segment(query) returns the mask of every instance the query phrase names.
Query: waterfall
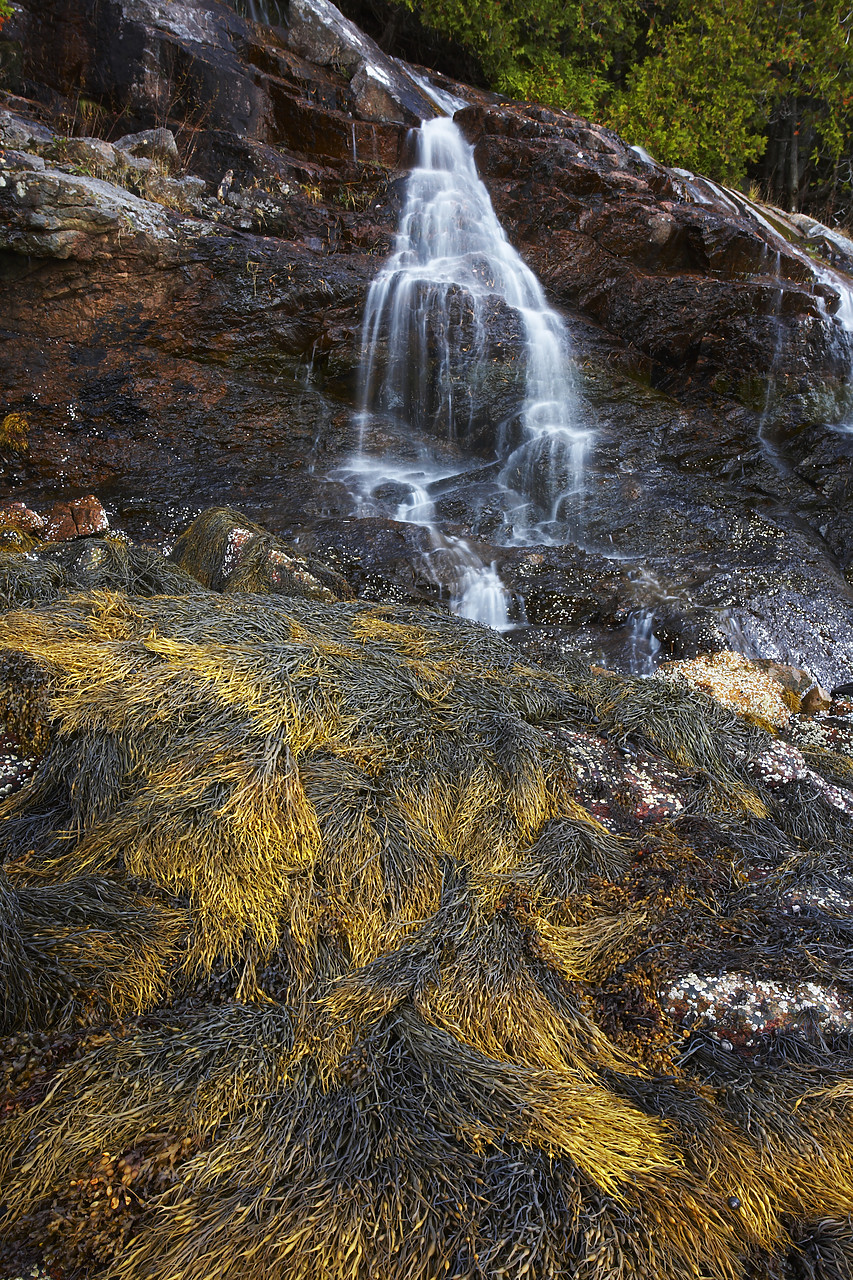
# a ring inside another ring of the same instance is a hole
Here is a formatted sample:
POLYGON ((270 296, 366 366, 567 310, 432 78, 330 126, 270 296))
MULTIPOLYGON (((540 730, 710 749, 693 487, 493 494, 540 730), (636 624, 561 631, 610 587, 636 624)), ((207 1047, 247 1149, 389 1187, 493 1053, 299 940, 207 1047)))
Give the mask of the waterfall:
POLYGON ((439 108, 442 112, 451 117, 458 110, 463 109, 469 105, 466 100, 434 84, 428 77, 417 72, 410 66, 406 65, 407 74, 439 108))
POLYGON ((422 567, 428 580, 446 597, 452 612, 502 631, 511 628, 511 602, 494 566, 486 566, 467 540, 442 532, 437 523, 434 503, 428 488, 455 473, 425 460, 410 464, 386 458, 375 460, 363 454, 349 462, 347 478, 356 484, 358 492, 358 515, 377 513, 390 494, 394 502, 393 518, 402 523, 417 524, 428 531, 431 549, 423 558, 422 567))
POLYGON ((286 5, 285 0, 231 0, 233 8, 243 16, 260 25, 271 26, 286 26, 286 5))
POLYGON ((494 444, 504 464, 503 482, 529 500, 529 524, 555 521, 565 516, 568 500, 581 494, 589 433, 578 426, 577 400, 569 376, 569 344, 562 318, 547 305, 540 282, 508 241, 475 168, 473 150, 449 117, 426 121, 419 130, 417 161, 408 179, 405 203, 393 252, 372 283, 368 295, 363 330, 361 408, 378 407, 416 428, 463 443, 470 441, 479 407, 477 393, 488 373, 487 349, 490 318, 505 307, 518 318, 523 336, 525 367, 523 400, 512 431, 494 444))
MULTIPOLYGON (((847 360, 849 364, 848 386, 853 385, 853 287, 847 277, 829 267, 812 262, 811 266, 816 278, 821 282, 828 285, 839 295, 840 303, 832 318, 836 323, 836 331, 841 330, 837 340, 842 358, 847 360)), ((849 406, 843 419, 838 425, 839 430, 853 433, 853 412, 849 406)))
POLYGON ((632 674, 649 675, 655 671, 656 657, 661 647, 660 642, 654 634, 655 615, 653 610, 640 608, 632 612, 628 617, 629 637, 627 649, 627 661, 628 669, 632 674))
POLYGON ((474 164, 473 151, 451 119, 444 117, 424 122, 417 135, 416 163, 408 176, 405 201, 393 251, 369 287, 362 332, 360 411, 362 448, 358 467, 363 497, 371 497, 388 478, 410 486, 411 500, 400 504, 394 518, 413 520, 430 528, 446 569, 458 551, 454 580, 447 585, 455 611, 499 626, 506 625, 508 604, 494 566, 475 565, 476 554, 468 543, 438 533, 428 486, 441 477, 427 468, 408 470, 369 455, 369 432, 373 414, 390 418, 420 439, 430 436, 467 447, 490 431, 501 470, 497 484, 512 499, 505 504, 512 512, 498 540, 516 543, 564 540, 582 498, 584 462, 590 436, 578 423, 577 399, 570 379, 568 337, 561 317, 548 306, 539 281, 507 239, 474 164), (496 323, 515 334, 522 360, 509 365, 518 381, 515 412, 503 424, 490 420, 485 393, 495 362, 491 347, 496 323))

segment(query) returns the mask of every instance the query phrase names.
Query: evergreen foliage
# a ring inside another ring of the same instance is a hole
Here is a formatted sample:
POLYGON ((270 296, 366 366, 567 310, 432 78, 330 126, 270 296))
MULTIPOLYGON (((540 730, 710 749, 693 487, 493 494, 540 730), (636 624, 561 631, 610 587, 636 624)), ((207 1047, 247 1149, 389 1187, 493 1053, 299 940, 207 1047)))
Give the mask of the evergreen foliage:
POLYGON ((740 184, 748 175, 763 182, 770 197, 790 208, 819 202, 827 215, 839 211, 849 218, 853 144, 853 10, 836 0, 705 0, 701 6, 679 0, 491 0, 475 5, 453 0, 397 0, 437 30, 475 52, 492 87, 511 96, 537 100, 595 118, 620 130, 630 142, 642 144, 663 162, 692 168, 720 180, 740 184))

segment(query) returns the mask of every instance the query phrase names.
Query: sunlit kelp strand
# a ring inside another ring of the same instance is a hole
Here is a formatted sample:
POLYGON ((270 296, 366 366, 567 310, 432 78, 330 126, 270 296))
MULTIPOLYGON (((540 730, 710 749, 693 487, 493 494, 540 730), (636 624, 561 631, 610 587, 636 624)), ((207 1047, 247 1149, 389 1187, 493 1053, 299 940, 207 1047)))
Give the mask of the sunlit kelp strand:
POLYGON ((101 877, 78 877, 55 885, 18 884, 0 868, 0 972, 3 976, 0 1027, 5 1031, 27 1025, 72 1026, 81 1016, 118 1017, 148 1009, 168 995, 169 981, 190 927, 187 914, 126 885, 101 877))

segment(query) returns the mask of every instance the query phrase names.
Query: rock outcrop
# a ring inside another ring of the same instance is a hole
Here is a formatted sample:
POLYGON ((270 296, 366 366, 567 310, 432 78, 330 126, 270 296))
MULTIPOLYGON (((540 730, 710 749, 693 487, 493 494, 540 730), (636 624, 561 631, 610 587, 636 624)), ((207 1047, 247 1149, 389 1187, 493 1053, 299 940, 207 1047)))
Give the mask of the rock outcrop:
MULTIPOLYGON (((357 446, 359 328, 369 282, 392 243, 416 120, 453 105, 507 232, 567 317, 575 349, 576 380, 596 433, 587 471, 582 557, 575 548, 516 549, 493 545, 502 500, 487 472, 496 430, 519 395, 512 324, 496 315, 483 410, 467 446, 485 457, 475 479, 457 444, 440 446, 460 477, 444 481, 435 507, 446 528, 474 540, 504 577, 536 653, 573 639, 600 656, 624 657, 645 627, 647 645, 672 658, 735 642, 803 666, 831 686, 853 670, 851 475, 853 436, 832 427, 844 416, 851 354, 830 269, 815 275, 796 238, 845 265, 842 240, 756 211, 746 199, 648 160, 610 132, 563 113, 501 101, 393 62, 324 0, 293 0, 289 29, 258 27, 218 0, 104 0, 95 13, 75 0, 22 0, 2 34, 8 88, 0 114, 1 419, 26 419, 26 448, 0 443, 0 496, 41 504, 92 491, 106 495, 117 527, 161 542, 204 506, 231 503, 286 537, 315 545, 321 536, 345 550, 354 586, 394 598, 442 597, 418 550, 420 530, 392 528, 394 502, 358 514, 338 465, 357 446)), ((391 421, 373 426, 373 443, 404 451, 418 448, 391 421)))

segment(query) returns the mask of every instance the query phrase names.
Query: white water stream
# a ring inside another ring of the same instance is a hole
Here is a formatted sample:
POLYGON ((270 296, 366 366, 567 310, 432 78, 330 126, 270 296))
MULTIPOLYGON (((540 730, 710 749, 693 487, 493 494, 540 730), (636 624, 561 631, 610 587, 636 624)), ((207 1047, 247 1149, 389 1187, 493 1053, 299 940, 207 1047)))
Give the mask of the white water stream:
MULTIPOLYGON (((838 339, 844 343, 844 350, 840 354, 850 362, 849 382, 853 385, 853 287, 848 279, 829 267, 812 262, 812 268, 818 280, 830 286, 840 296, 840 304, 833 317, 843 336, 838 339)), ((853 407, 851 407, 844 418, 838 425, 838 430, 853 434, 853 407)))
MULTIPOLYGON (((562 318, 548 306, 540 283, 508 241, 475 168, 472 149, 450 118, 437 118, 421 125, 393 252, 370 286, 363 322, 360 403, 361 448, 346 470, 360 514, 381 515, 423 528, 429 537, 422 570, 454 612, 504 630, 523 620, 523 601, 510 599, 495 568, 473 542, 441 530, 435 502, 468 468, 454 460, 454 445, 470 454, 491 439, 498 464, 490 477, 500 526, 487 536, 494 545, 561 544, 577 537, 581 528, 585 461, 593 435, 583 422, 571 380, 569 342, 562 318), (509 394, 494 396, 494 377, 508 379, 509 394), (489 405, 515 405, 502 419, 489 405), (397 450, 386 448, 389 435, 402 441, 397 450), (516 357, 506 361, 507 344, 516 357)), ((779 230, 746 198, 684 173, 694 199, 724 204, 732 214, 751 215, 768 234, 767 276, 777 281, 775 371, 783 337, 781 320, 782 286, 779 230)), ((638 581, 638 603, 629 618, 629 666, 640 674, 653 671, 660 646, 653 629, 658 596, 638 581)), ((853 291, 841 275, 810 262, 815 279, 831 285, 842 297, 834 317, 839 342, 853 353, 853 291)), ((773 453, 766 434, 771 392, 769 387, 759 430, 762 447, 773 453)), ((450 111, 458 102, 431 97, 450 111)))
POLYGON ((511 515, 498 541, 530 544, 564 538, 580 507, 589 431, 578 425, 577 399, 570 380, 568 337, 561 317, 548 306, 540 283, 507 239, 476 170, 472 148, 449 118, 438 118, 422 124, 393 253, 370 286, 363 323, 360 456, 349 470, 363 505, 391 482, 409 492, 398 503, 393 518, 427 527, 432 544, 428 573, 447 592, 453 611, 503 629, 510 625, 510 603, 494 567, 484 564, 467 541, 439 532, 429 486, 453 473, 424 459, 414 466, 370 452, 370 426, 375 413, 391 418, 420 439, 431 436, 465 444, 483 426, 484 387, 494 371, 489 355, 490 325, 507 316, 522 336, 517 412, 509 424, 489 423, 501 469, 498 481, 511 515))

